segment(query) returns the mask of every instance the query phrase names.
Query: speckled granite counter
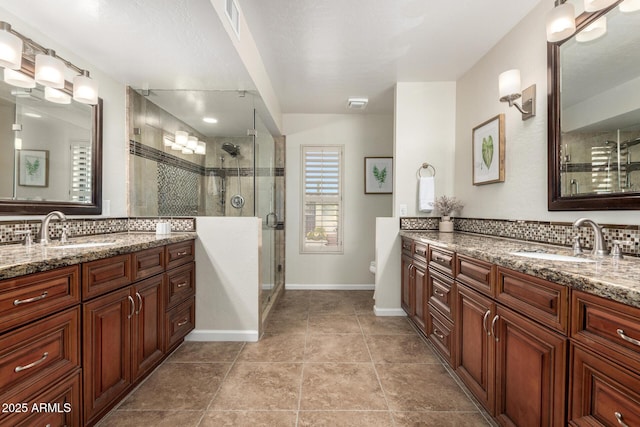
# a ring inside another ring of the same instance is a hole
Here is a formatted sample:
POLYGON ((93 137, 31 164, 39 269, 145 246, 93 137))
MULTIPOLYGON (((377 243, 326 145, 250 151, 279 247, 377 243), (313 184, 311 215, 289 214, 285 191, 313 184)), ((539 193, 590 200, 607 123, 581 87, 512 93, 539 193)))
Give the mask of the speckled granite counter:
POLYGON ((195 232, 174 232, 169 235, 158 235, 146 232, 130 232, 87 236, 69 239, 67 245, 87 243, 105 243, 109 245, 84 248, 67 248, 56 241, 49 245, 34 244, 29 247, 18 244, 0 246, 0 280, 76 264, 133 252, 145 249, 188 240, 193 240, 197 236, 195 232))
POLYGON ((621 260, 615 260, 610 256, 603 257, 581 256, 596 262, 576 262, 556 261, 528 258, 510 254, 514 252, 539 251, 549 253, 572 256, 571 249, 562 247, 503 238, 459 232, 449 233, 440 233, 436 231, 400 231, 401 236, 448 249, 455 252, 567 286, 640 308, 640 258, 626 257, 621 260))

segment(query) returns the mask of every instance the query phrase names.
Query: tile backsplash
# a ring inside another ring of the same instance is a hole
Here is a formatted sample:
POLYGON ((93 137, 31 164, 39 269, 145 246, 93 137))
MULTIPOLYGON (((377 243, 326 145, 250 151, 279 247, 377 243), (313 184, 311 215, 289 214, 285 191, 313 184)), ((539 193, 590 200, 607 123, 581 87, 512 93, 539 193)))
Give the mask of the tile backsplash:
MULTIPOLYGON (((483 219, 469 218, 453 218, 455 231, 461 231, 549 244, 572 246, 574 236, 580 235, 583 248, 589 249, 593 247, 593 240, 594 234, 592 228, 587 226, 580 227, 576 230, 572 223, 518 220, 483 219)), ((640 225, 622 225, 600 224, 604 228, 603 233, 610 250, 613 241, 620 241, 622 252, 629 255, 640 256, 640 225)), ((402 217, 400 221, 400 229, 405 230, 438 230, 439 217, 402 217)))
MULTIPOLYGON (((64 226, 67 226, 68 237, 75 237, 102 234, 134 231, 155 232, 157 222, 170 222, 172 231, 195 231, 195 218, 165 218, 161 217, 147 218, 126 217, 122 218, 87 219, 88 218, 70 219, 64 222, 52 220, 50 224, 50 236, 55 239, 60 237, 64 226)), ((16 243, 23 240, 25 236, 14 233, 20 230, 31 230, 31 234, 35 239, 40 233, 41 220, 29 220, 15 221, 0 221, 0 244, 16 243)))

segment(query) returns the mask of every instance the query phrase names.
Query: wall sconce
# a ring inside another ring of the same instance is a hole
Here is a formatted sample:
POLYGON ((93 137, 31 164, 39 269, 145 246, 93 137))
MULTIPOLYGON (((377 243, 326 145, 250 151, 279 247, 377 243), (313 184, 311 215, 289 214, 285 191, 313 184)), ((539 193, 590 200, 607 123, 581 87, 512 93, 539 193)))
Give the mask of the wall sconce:
POLYGON ((530 86, 520 93, 521 87, 520 71, 517 69, 513 69, 504 72, 499 75, 499 94, 501 102, 508 102, 509 106, 515 106, 522 114, 522 120, 526 120, 535 116, 535 112, 536 88, 535 84, 530 86), (522 107, 515 101, 522 97, 522 107))
POLYGON ((34 87, 24 85, 33 83, 27 81, 16 73, 7 73, 8 70, 21 70, 23 57, 34 57, 35 67, 34 77, 36 82, 50 89, 64 89, 65 85, 64 73, 66 68, 70 69, 78 74, 74 79, 73 99, 81 103, 95 105, 98 101, 98 84, 90 78, 88 71, 81 69, 69 61, 59 56, 52 50, 41 45, 12 29, 11 25, 4 21, 0 21, 0 66, 5 68, 4 80, 19 87, 34 87), (26 44, 28 49, 23 49, 26 44))

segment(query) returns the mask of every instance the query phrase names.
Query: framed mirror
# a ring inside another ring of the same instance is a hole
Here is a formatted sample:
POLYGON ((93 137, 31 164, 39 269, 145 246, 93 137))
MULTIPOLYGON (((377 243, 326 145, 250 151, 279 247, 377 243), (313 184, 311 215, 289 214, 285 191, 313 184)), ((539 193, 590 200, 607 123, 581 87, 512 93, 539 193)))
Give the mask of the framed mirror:
POLYGON ((611 7, 594 13, 583 13, 576 20, 577 33, 561 43, 548 45, 548 210, 585 210, 640 209, 640 96, 640 31, 640 11, 626 12, 621 10, 618 2, 611 7))
MULTIPOLYGON (((44 214, 54 210, 59 210, 67 214, 101 215, 102 185, 102 99, 95 106, 72 101, 66 104, 58 103, 45 99, 45 88, 39 85, 33 88, 22 88, 0 81, 0 215, 44 214)), ((33 62, 23 61, 22 73, 33 76, 33 62)), ((61 92, 71 95, 74 87, 67 81, 61 92)))

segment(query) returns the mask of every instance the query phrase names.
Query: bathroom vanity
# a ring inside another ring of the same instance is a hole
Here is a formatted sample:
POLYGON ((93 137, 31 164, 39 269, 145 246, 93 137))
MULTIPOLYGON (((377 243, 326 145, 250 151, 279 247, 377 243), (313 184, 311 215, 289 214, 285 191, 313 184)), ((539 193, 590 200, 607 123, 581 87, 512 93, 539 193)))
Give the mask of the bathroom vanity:
POLYGON ((194 233, 177 233, 161 237, 151 233, 119 233, 76 239, 69 245, 30 246, 7 245, 0 247, 0 399, 3 404, 0 425, 63 425, 70 426, 93 425, 177 347, 195 326, 195 290, 194 233))
POLYGON ((563 248, 514 240, 462 233, 415 232, 402 231, 402 306, 418 330, 425 335, 471 392, 500 425, 536 426, 583 425, 625 426, 640 425, 640 276, 640 259, 585 258, 582 262, 571 260, 570 251, 563 248), (536 254, 567 256, 570 261, 535 259, 536 254), (514 253, 532 254, 532 258, 514 253))

